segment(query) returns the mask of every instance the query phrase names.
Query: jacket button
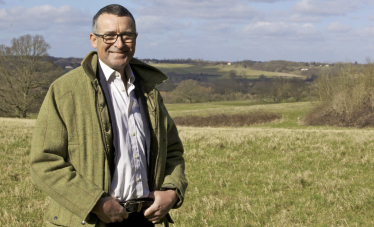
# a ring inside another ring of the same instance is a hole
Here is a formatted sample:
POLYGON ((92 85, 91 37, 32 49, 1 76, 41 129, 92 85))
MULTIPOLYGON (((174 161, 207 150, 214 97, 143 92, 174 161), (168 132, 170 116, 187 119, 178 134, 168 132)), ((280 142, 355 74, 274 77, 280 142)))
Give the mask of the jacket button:
POLYGON ((82 221, 81 224, 84 225, 85 225, 85 221, 82 221))
POLYGON ((59 218, 56 216, 55 215, 54 220, 57 220, 59 218))

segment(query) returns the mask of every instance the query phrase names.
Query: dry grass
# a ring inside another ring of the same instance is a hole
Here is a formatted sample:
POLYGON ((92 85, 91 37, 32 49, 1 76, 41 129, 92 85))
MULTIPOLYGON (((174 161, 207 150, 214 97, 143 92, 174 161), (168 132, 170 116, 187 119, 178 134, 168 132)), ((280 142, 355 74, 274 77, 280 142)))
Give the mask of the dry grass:
POLYGON ((298 130, 259 128, 202 128, 180 127, 180 134, 186 146, 187 174, 190 184, 186 196, 186 202, 181 209, 173 211, 172 214, 178 226, 373 226, 374 220, 372 209, 374 195, 373 182, 374 146, 372 142, 374 134, 374 130, 298 130))
MULTIPOLYGON (((186 172, 189 182, 185 203, 180 209, 171 211, 176 227, 183 226, 374 226, 374 215, 372 211, 374 195, 373 183, 374 169, 374 129, 347 129, 298 126, 295 120, 310 105, 302 104, 284 104, 255 107, 226 105, 221 107, 216 103, 206 108, 204 113, 235 111, 245 112, 253 107, 281 112, 286 120, 282 123, 269 123, 252 127, 231 128, 227 127, 215 128, 179 127, 180 136, 185 146, 186 172)), ((46 207, 46 196, 33 185, 29 176, 28 157, 31 136, 34 120, 13 120, 0 118, 0 160, 1 164, 0 187, 0 226, 41 226, 43 222, 43 214, 46 207)), ((186 112, 194 111, 191 105, 185 105, 185 109, 178 113, 179 104, 172 113, 183 117, 186 112)), ((195 105, 196 109, 205 105, 195 105)))
POLYGON ((224 114, 205 116, 193 116, 175 117, 174 120, 177 125, 189 126, 196 127, 238 127, 247 126, 255 124, 265 123, 273 121, 282 118, 282 115, 276 113, 260 111, 252 112, 245 114, 236 114, 230 115, 224 114))
POLYGON ((34 186, 29 174, 29 162, 30 142, 33 128, 35 124, 35 120, 23 119, 0 118, 0 166, 1 171, 0 178, 0 226, 42 226, 43 220, 44 210, 47 204, 45 200, 46 196, 38 189, 34 186))

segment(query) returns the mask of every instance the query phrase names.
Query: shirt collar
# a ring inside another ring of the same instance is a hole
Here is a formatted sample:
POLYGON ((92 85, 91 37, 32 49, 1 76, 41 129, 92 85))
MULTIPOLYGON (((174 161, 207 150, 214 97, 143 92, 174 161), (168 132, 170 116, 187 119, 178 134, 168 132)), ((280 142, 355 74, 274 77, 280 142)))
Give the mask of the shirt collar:
MULTIPOLYGON (((121 74, 117 71, 111 68, 102 61, 99 58, 100 65, 102 69, 104 74, 107 81, 108 83, 111 76, 116 74, 120 75, 121 74)), ((135 80, 135 78, 133 74, 132 70, 129 64, 127 64, 125 68, 125 72, 128 77, 129 75, 129 81, 127 81, 128 83, 133 84, 135 80)))

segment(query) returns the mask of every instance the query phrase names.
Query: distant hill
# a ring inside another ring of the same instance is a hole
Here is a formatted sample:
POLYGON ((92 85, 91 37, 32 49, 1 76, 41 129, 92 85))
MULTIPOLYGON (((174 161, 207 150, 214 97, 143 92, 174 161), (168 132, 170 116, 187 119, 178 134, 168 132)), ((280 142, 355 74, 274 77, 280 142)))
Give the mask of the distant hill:
MULTIPOLYGON (((321 67, 330 66, 314 62, 309 63, 305 62, 277 61, 271 61, 265 62, 246 60, 237 62, 217 61, 206 61, 199 59, 166 59, 162 60, 154 59, 138 59, 157 68, 169 76, 171 80, 179 81, 189 79, 193 79, 201 81, 210 81, 229 77, 235 74, 235 77, 245 79, 256 79, 260 77, 277 78, 277 77, 298 78, 302 79, 313 78, 318 75, 321 67)), ((79 67, 83 58, 68 57, 70 58, 54 57, 50 58, 58 65, 67 71, 79 67)))
POLYGON ((79 67, 81 62, 83 59, 84 58, 80 58, 70 57, 69 58, 53 57, 51 56, 50 58, 58 65, 62 67, 63 69, 68 68, 75 68, 79 67))
POLYGON ((217 78, 216 76, 229 77, 231 73, 235 73, 236 76, 242 78, 249 78, 247 79, 259 78, 260 76, 273 77, 305 78, 305 76, 292 73, 274 72, 265 71, 259 70, 254 70, 248 67, 244 67, 240 65, 234 64, 236 65, 212 64, 201 65, 187 64, 160 64, 151 64, 155 67, 161 71, 168 75, 183 74, 192 74, 204 76, 209 76, 217 78))

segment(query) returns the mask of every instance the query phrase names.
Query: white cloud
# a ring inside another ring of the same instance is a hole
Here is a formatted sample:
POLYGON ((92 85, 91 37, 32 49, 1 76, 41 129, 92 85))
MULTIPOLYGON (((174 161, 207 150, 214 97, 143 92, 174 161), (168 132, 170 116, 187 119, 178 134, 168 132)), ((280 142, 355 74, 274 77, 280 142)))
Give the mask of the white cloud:
POLYGON ((5 4, 4 0, 0 0, 0 4, 5 4))
POLYGON ((258 15, 259 11, 254 7, 249 6, 248 3, 238 0, 229 1, 223 0, 210 1, 192 0, 179 1, 171 0, 165 0, 155 1, 151 0, 152 3, 145 6, 140 7, 136 12, 141 15, 166 16, 170 18, 184 18, 207 19, 246 19, 252 18, 258 15))
POLYGON ((369 15, 367 19, 371 21, 374 21, 374 15, 372 13, 370 16, 369 15))
POLYGON ((311 23, 306 23, 301 25, 297 23, 275 22, 256 22, 258 23, 253 23, 246 26, 243 31, 249 35, 258 36, 262 36, 278 38, 283 37, 281 38, 296 39, 308 39, 313 38, 319 34, 319 30, 311 23))
POLYGON ((343 33, 349 31, 351 28, 347 25, 342 24, 339 22, 334 22, 328 25, 330 26, 327 27, 327 31, 335 33, 343 33))
POLYGON ((216 21, 210 20, 212 21, 208 21, 199 25, 198 28, 202 31, 206 32, 217 33, 217 35, 232 35, 232 34, 234 31, 235 30, 233 25, 231 23, 227 22, 217 23, 216 21))
POLYGON ((186 22, 173 21, 166 17, 158 16, 143 16, 141 17, 136 19, 137 27, 139 28, 139 32, 154 33, 159 33, 157 34, 163 33, 169 31, 173 31, 178 30, 185 29, 190 27, 190 22, 186 21, 186 22))
POLYGON ((291 1, 289 0, 246 0, 249 2, 254 2, 269 3, 273 3, 283 1, 291 1))
POLYGON ((302 13, 317 15, 345 15, 350 12, 356 11, 360 6, 360 4, 368 4, 371 2, 367 0, 352 0, 348 1, 334 0, 302 0, 298 2, 297 2, 294 8, 295 11, 302 13))
POLYGON ((357 34, 361 37, 371 38, 370 39, 374 36, 374 27, 366 27, 358 29, 357 34))
POLYGON ((321 18, 317 16, 308 16, 300 14, 292 14, 292 15, 284 19, 290 22, 320 22, 321 20, 321 18))
POLYGON ((36 6, 31 8, 27 8, 23 6, 19 6, 8 9, 4 8, 0 9, 0 27, 3 31, 8 29, 15 30, 13 29, 20 30, 29 31, 38 30, 61 29, 66 29, 72 27, 76 28, 79 26, 84 26, 90 24, 91 18, 92 16, 88 13, 72 7, 67 5, 61 6, 57 8, 50 5, 44 5, 40 6, 36 6))

